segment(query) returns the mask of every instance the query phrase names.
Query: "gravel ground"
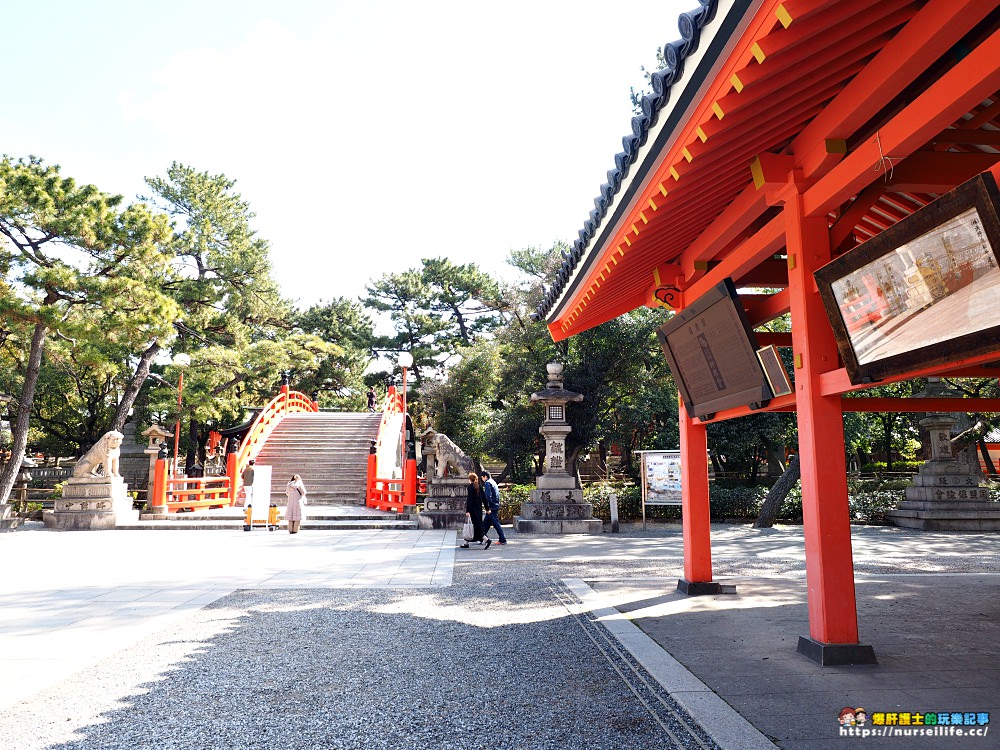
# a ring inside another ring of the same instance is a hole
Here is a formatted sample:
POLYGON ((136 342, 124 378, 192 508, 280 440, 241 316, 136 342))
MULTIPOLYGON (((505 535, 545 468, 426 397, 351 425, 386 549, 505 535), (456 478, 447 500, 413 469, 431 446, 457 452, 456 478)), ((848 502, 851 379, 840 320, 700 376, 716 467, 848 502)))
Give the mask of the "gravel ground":
MULTIPOLYGON (((662 554, 648 559, 488 561, 478 554, 456 562, 454 584, 444 589, 247 590, 222 598, 181 625, 160 632, 0 714, 0 748, 60 750, 286 748, 460 750, 481 748, 516 749, 716 748, 692 720, 588 616, 574 614, 572 594, 559 582, 564 578, 626 580, 681 577, 682 567, 678 527, 627 528, 625 536, 665 537, 662 554)), ((919 552, 898 543, 914 534, 900 529, 855 527, 855 572, 865 574, 1000 572, 995 535, 922 534, 919 552)), ((793 527, 763 531, 719 526, 713 565, 716 576, 804 575, 800 530, 793 527), (766 537, 781 544, 755 548, 753 542, 766 537)))
POLYGON ((588 616, 572 614, 573 595, 558 582, 563 576, 649 574, 650 566, 488 562, 458 562, 453 586, 446 589, 240 591, 219 600, 182 625, 157 634, 0 715, 0 748, 34 749, 207 748, 521 749, 716 748, 698 726, 588 616))

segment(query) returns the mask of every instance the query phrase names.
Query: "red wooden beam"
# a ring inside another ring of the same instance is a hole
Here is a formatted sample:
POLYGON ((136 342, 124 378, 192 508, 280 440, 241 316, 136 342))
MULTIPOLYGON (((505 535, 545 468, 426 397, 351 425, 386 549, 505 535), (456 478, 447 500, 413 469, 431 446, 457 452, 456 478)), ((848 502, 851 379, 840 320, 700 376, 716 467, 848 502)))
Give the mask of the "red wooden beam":
POLYGON ((845 368, 833 369, 820 376, 821 394, 826 395, 839 395, 854 391, 864 390, 876 386, 931 376, 950 377, 999 377, 1000 367, 981 367, 1000 361, 997 351, 967 358, 959 362, 942 364, 930 367, 916 369, 903 375, 888 377, 876 383, 851 384, 845 368))
POLYGON ((703 424, 707 424, 724 421, 735 418, 759 413, 795 411, 795 394, 790 394, 784 396, 773 398, 768 405, 760 409, 751 410, 749 406, 743 406, 725 410, 716 413, 709 419, 699 419, 703 424))
POLYGON ((756 327, 768 322, 788 312, 790 306, 788 290, 784 289, 772 295, 765 297, 747 308, 747 314, 752 327, 756 327))
POLYGON ((755 336, 759 345, 762 347, 773 345, 777 347, 792 347, 792 337, 790 332, 779 332, 755 331, 755 336))
POLYGON ((1000 31, 995 31, 897 115, 822 178, 804 194, 804 207, 810 217, 824 215, 874 181, 883 178, 882 173, 873 171, 874 166, 885 163, 884 158, 903 159, 925 144, 934 136, 1000 89, 1000 31))
POLYGON ((844 398, 840 401, 844 412, 877 412, 914 413, 921 412, 1000 413, 1000 399, 992 398, 949 398, 945 397, 919 398, 897 398, 866 397, 862 398, 844 398))
POLYGON ((955 45, 957 41, 992 10, 993 4, 975 0, 930 0, 906 24, 861 73, 856 76, 830 104, 822 114, 814 119, 793 141, 791 148, 806 179, 813 176, 821 162, 815 157, 818 145, 829 139, 845 139, 852 135, 924 72, 929 62, 938 59, 955 45))
POLYGON ((738 278, 775 254, 784 247, 784 216, 779 214, 758 231, 735 248, 703 277, 694 282, 685 292, 686 298, 690 300, 696 299, 727 277, 738 278))

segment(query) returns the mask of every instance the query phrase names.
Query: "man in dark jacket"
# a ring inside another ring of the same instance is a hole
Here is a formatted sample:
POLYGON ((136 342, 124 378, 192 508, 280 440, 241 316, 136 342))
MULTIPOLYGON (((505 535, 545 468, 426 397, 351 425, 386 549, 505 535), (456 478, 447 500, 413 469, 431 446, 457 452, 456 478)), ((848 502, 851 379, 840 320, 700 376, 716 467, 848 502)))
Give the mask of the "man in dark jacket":
POLYGON ((245 506, 249 506, 252 504, 253 492, 253 488, 255 469, 254 470, 255 461, 251 459, 242 474, 242 481, 245 491, 245 506))
POLYGON ((498 544, 503 545, 508 543, 499 521, 499 493, 498 486, 488 471, 483 470, 480 475, 482 480, 484 493, 489 509, 483 520, 484 532, 484 537, 488 537, 488 532, 491 527, 497 530, 499 538, 498 544))

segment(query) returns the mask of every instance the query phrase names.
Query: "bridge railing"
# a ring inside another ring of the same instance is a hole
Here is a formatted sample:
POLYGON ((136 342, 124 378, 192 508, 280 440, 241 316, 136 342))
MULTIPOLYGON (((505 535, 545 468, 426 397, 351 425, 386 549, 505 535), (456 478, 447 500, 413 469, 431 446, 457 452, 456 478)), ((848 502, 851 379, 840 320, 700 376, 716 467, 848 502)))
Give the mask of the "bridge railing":
POLYGON ((318 412, 318 406, 309 396, 301 392, 290 390, 288 384, 283 384, 278 395, 263 408, 251 426, 238 452, 230 454, 227 458, 227 474, 229 482, 229 505, 234 505, 239 491, 242 485, 242 474, 251 459, 255 458, 276 426, 287 414, 297 412, 318 412))
POLYGON ((230 480, 228 476, 221 477, 173 478, 166 480, 167 495, 166 506, 168 512, 218 506, 230 505, 230 480))
POLYGON ((407 457, 402 460, 402 467, 397 463, 398 453, 407 449, 401 437, 406 428, 406 414, 403 394, 392 385, 388 390, 376 441, 369 456, 367 480, 366 505, 380 510, 402 512, 416 503, 416 462, 407 457), (399 477, 391 476, 398 467, 401 471, 399 477), (393 458, 392 462, 387 460, 390 454, 393 458))

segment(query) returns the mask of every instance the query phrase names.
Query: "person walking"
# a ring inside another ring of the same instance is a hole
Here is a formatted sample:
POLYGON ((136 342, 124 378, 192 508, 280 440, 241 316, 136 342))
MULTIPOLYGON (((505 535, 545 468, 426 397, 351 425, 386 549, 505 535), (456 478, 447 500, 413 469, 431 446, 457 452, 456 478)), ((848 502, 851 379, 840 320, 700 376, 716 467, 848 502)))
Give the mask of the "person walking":
POLYGON ((306 497, 306 489, 299 474, 293 474, 286 487, 286 509, 285 516, 290 534, 298 533, 304 513, 304 508, 307 502, 306 497))
POLYGON ((488 471, 483 470, 480 475, 482 482, 483 492, 488 510, 483 522, 484 528, 484 537, 489 540, 488 533, 491 527, 496 529, 498 534, 498 545, 506 545, 507 541, 499 520, 499 491, 498 486, 488 471))
MULTIPOLYGON (((467 512, 472 520, 475 532, 472 542, 483 543, 483 511, 486 506, 486 501, 480 483, 479 475, 471 471, 468 475, 469 481, 467 496, 467 512)), ((468 549, 471 542, 467 541, 459 547, 468 549)), ((487 537, 485 541, 487 549, 492 541, 487 537)))
POLYGON ((254 459, 250 459, 247 466, 244 470, 241 476, 245 494, 244 507, 249 507, 252 505, 254 477, 255 471, 255 463, 254 459))
POLYGON ((368 391, 367 396, 368 411, 374 413, 376 410, 377 397, 376 395, 374 386, 370 386, 368 391))

